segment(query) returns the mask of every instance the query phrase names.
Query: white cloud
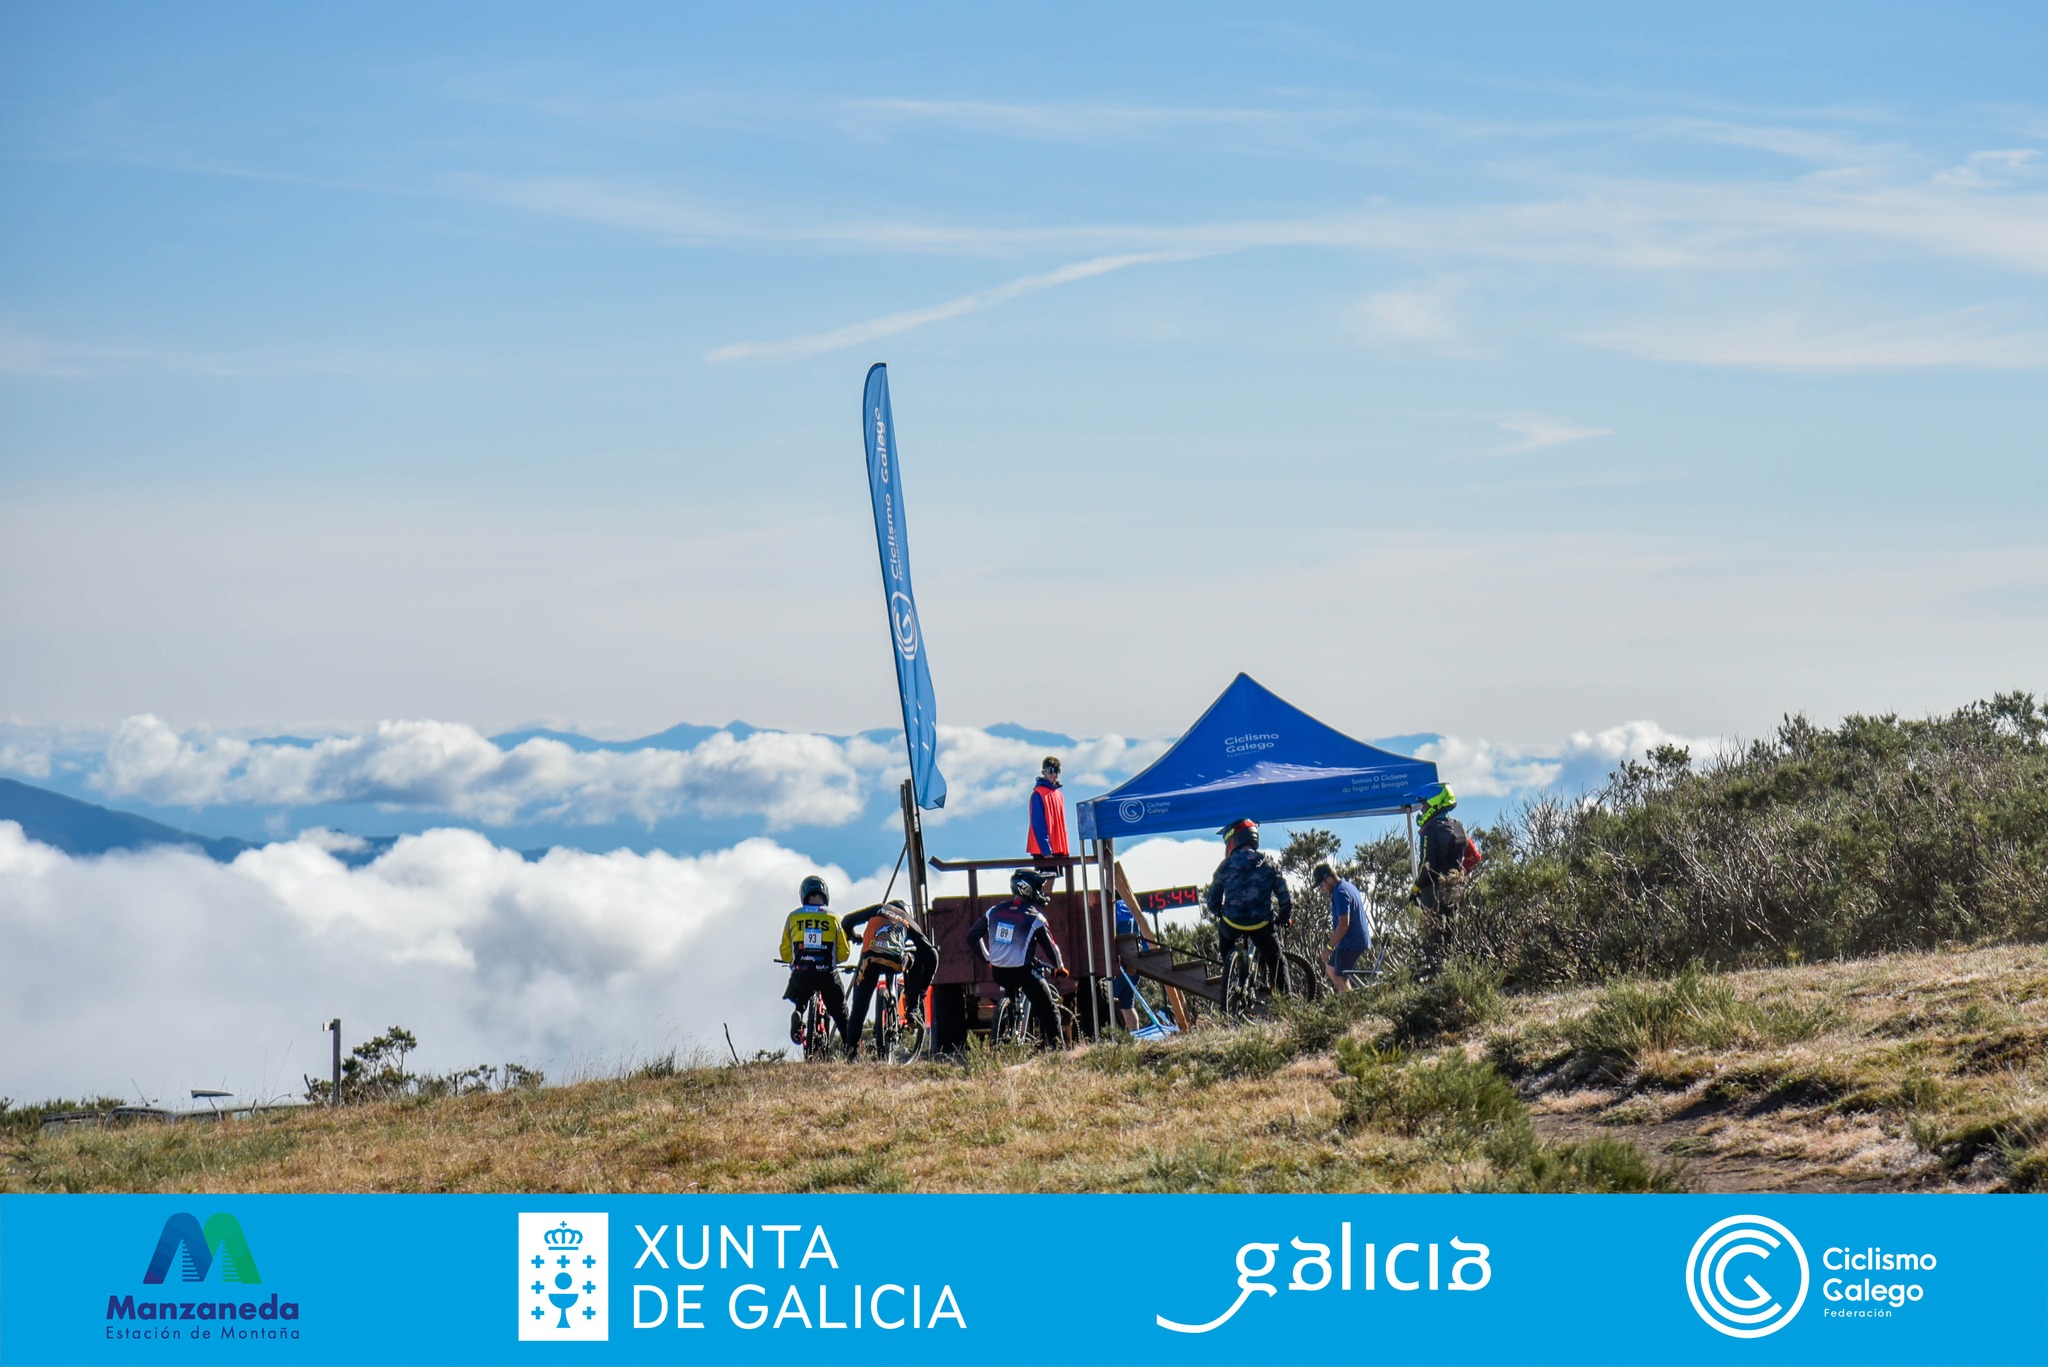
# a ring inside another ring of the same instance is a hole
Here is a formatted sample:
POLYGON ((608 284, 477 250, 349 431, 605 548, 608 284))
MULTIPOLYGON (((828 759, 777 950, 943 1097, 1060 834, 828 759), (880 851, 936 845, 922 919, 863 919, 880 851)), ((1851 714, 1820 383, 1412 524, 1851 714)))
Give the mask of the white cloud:
POLYGON ((51 754, 47 745, 35 741, 0 737, 0 771, 24 775, 34 778, 46 778, 51 772, 51 754))
POLYGON ((1806 319, 1784 315, 1748 319, 1661 323, 1588 335, 1582 341, 1654 360, 1715 366, 1793 371, 1839 371, 1930 368, 1961 368, 2019 370, 2048 367, 2048 330, 1999 328, 1992 308, 1979 306, 1906 320, 1850 327, 1818 326, 1806 319))
POLYGON ((1436 261, 1497 261, 1602 267, 1631 273, 1772 268, 1838 259, 1847 244, 1881 244, 1969 259, 2032 274, 2048 274, 2048 237, 2039 230, 2048 203, 1998 171, 2011 161, 1965 164, 1975 178, 1910 177, 1856 168, 1777 179, 1724 182, 1566 175, 1518 198, 1443 204, 1372 204, 1263 218, 1178 222, 1008 225, 780 218, 750 221, 711 212, 670 192, 589 181, 469 182, 477 194, 524 209, 689 243, 775 241, 838 249, 981 255, 1055 251, 1089 252, 1101 259, 1191 257, 1274 247, 1320 247, 1436 261))
POLYGON ((1517 454, 1578 441, 1613 435, 1613 430, 1575 427, 1560 420, 1537 414, 1525 414, 1502 419, 1497 425, 1520 439, 1497 454, 1517 454))
POLYGON ((1654 721, 1639 719, 1597 732, 1575 731, 1569 736, 1563 749, 1563 758, 1567 765, 1589 760, 1611 768, 1625 759, 1640 759, 1658 746, 1673 745, 1689 750, 1696 762, 1729 749, 1732 742, 1714 738, 1689 738, 1670 732, 1654 721))
POLYGON ((153 715, 126 720, 112 737, 94 785, 111 797, 135 797, 161 805, 198 807, 235 803, 292 807, 324 803, 366 803, 452 813, 496 825, 534 817, 593 823, 628 818, 651 822, 668 815, 762 816, 770 826, 843 824, 858 817, 865 803, 860 777, 838 741, 818 735, 764 732, 741 738, 720 731, 688 751, 650 749, 581 753, 560 742, 539 737, 503 750, 467 724, 432 721, 386 721, 367 733, 293 745, 180 733, 153 715))
POLYGON ((1377 341, 1445 343, 1454 340, 1459 332, 1458 322, 1448 299, 1441 291, 1423 288, 1409 288, 1380 292, 1361 301, 1351 310, 1350 321, 1353 332, 1364 340, 1377 341))
MULTIPOLYGON (((1010 806, 1023 810, 1022 794, 1028 792, 1049 749, 1044 745, 992 735, 980 729, 940 726, 940 767, 947 777, 950 790, 946 808, 927 819, 941 821, 1010 806)), ((1051 748, 1062 760, 1062 780, 1071 793, 1085 794, 1106 788, 1150 764, 1172 744, 1170 740, 1132 741, 1112 735, 1051 748)))
MULTIPOLYGON (((539 818, 591 825, 625 819, 649 822, 672 816, 763 818, 768 828, 844 825, 861 817, 870 797, 889 795, 906 768, 900 741, 763 731, 741 738, 721 730, 687 750, 577 751, 562 742, 537 737, 505 750, 468 725, 435 721, 386 721, 363 733, 292 745, 178 730, 151 714, 125 720, 108 741, 90 782, 109 798, 137 798, 157 805, 193 808, 234 804, 291 808, 330 803, 365 803, 463 816, 495 826, 539 818)), ((950 788, 947 807, 929 817, 935 823, 1019 803, 1038 771, 1046 747, 968 727, 942 726, 939 761, 950 788)), ((1109 786, 1162 754, 1168 741, 1131 741, 1112 734, 1059 747, 1069 784, 1081 790, 1109 786)))
POLYGON ((1000 305, 1015 299, 1072 282, 1093 278, 1138 264, 1189 259, 1187 254, 1151 252, 1096 257, 1043 273, 1026 276, 932 306, 890 314, 821 333, 803 335, 779 341, 734 343, 716 348, 705 359, 714 362, 747 359, 798 359, 862 344, 1000 305))
POLYGON ((1416 757, 1437 763, 1439 777, 1462 796, 1502 797, 1518 791, 1545 787, 1557 781, 1562 768, 1554 758, 1531 754, 1516 748, 1480 739, 1468 741, 1454 736, 1445 736, 1416 748, 1416 757))
POLYGON ((1933 179, 1936 184, 1973 189, 1991 188, 2023 177, 2037 170, 2040 153, 2036 148, 1980 151, 1972 154, 1961 165, 1937 174, 1933 179))
POLYGON ((1440 776, 1462 797, 1516 797, 1554 786, 1569 791, 1586 791, 1598 788, 1608 773, 1625 759, 1640 759, 1659 745, 1672 744, 1689 749, 1696 762, 1723 751, 1731 742, 1680 736, 1649 720, 1638 720, 1596 731, 1573 731, 1558 750, 1446 736, 1417 748, 1417 756, 1437 763, 1440 776))
MULTIPOLYGON (((416 1063, 437 1070, 513 1059, 561 1075, 676 1046, 722 1049, 726 1023, 742 1053, 786 1040, 781 972, 767 962, 798 882, 815 865, 765 838, 688 859, 661 854, 554 852, 532 863, 470 831, 438 830, 404 838, 374 863, 350 870, 310 839, 271 845, 223 865, 178 848, 78 859, 25 839, 15 822, 0 825, 0 1038, 0 1093, 20 1100, 105 1093, 182 1102, 189 1087, 221 1087, 248 1098, 297 1094, 302 1072, 325 1072, 319 1019, 340 1015, 349 1043, 401 1023, 423 1040, 416 1063)), ((878 896, 888 871, 856 880, 829 866, 822 870, 846 905, 878 896)))

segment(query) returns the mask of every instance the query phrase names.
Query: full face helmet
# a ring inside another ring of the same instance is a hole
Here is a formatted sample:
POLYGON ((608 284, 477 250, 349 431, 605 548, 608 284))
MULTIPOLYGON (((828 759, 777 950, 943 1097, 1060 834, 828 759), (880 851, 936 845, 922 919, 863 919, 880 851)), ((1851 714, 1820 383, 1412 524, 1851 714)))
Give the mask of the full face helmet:
POLYGON ((1221 828, 1217 833, 1225 839, 1226 851, 1233 851, 1241 846, 1254 849, 1259 848, 1259 829, 1256 821, 1246 818, 1221 828))
POLYGON ((814 895, 818 897, 821 905, 830 905, 829 887, 823 878, 814 874, 804 878, 800 886, 800 903, 808 905, 814 895))
POLYGON ((1423 824, 1453 809, 1457 801, 1451 788, 1446 784, 1438 783, 1428 790, 1428 794, 1418 813, 1418 824, 1423 824))
POLYGON ((1042 906, 1049 904, 1050 898, 1045 889, 1045 885, 1052 880, 1053 875, 1032 869, 1017 869, 1010 879, 1010 887, 1013 895, 1035 905, 1042 906))

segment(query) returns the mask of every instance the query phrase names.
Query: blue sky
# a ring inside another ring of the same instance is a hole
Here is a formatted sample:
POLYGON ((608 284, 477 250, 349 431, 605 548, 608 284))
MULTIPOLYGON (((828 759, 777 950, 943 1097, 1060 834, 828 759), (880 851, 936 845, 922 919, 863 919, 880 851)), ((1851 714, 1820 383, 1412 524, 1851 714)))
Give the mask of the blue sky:
MULTIPOLYGON (((198 828, 287 837, 324 821, 416 837, 363 870, 289 838, 228 869, 166 855, 71 861, 0 826, 9 1036, 67 1023, 1 1091, 216 1068, 187 1082, 274 1083, 274 1059, 212 1058, 207 1039, 284 1039, 306 1006, 377 1020, 425 994, 446 1006, 435 1035, 497 1058, 519 1040, 492 974, 575 1000, 577 1030, 530 1038, 536 1057, 778 1028, 752 928, 814 860, 877 892, 892 856, 886 762, 840 740, 898 719, 854 409, 867 364, 890 362, 922 618, 959 787, 995 823, 1035 765, 1035 745, 984 729, 1002 721, 1079 737, 1106 782, 1188 724, 1239 669, 1354 736, 1435 735, 1431 755, 1475 797, 1581 782, 1656 739, 1758 736, 1787 712, 1942 711, 2002 689, 2048 687, 2048 22, 2039 6, 1226 7, 1095 7, 12 6, 0 12, 0 771, 198 828), (150 966, 241 935, 271 976, 148 1061, 122 1055, 158 1019, 150 966), (539 723, 617 739, 735 718, 788 735, 705 741, 689 754, 512 752, 487 737, 539 723), (734 985, 657 1029, 646 1015, 709 945, 734 985), (562 923, 611 948, 563 968, 562 923), (528 865, 507 851, 561 841, 591 852, 528 865)), ((1163 847, 1141 882, 1200 875, 1215 850, 1163 847)))
POLYGON ((208 726, 359 725, 409 715, 638 734, 684 719, 854 731, 891 716, 851 413, 866 363, 891 361, 939 700, 953 720, 1156 735, 1179 727, 1241 666, 1355 732, 1477 732, 1534 743, 1644 715, 1687 733, 1756 732, 1788 709, 1937 708, 2041 678, 2048 575, 2042 544, 2048 111, 2040 14, 2027 8, 1741 7, 1686 17, 1614 7, 1248 14, 1233 6, 1041 12, 601 9, 11 9, 0 103, 0 495, 6 502, 5 706, 16 721, 107 725, 144 710, 208 726), (1021 624, 1114 623, 1123 661, 1110 673, 1016 666, 1021 624))

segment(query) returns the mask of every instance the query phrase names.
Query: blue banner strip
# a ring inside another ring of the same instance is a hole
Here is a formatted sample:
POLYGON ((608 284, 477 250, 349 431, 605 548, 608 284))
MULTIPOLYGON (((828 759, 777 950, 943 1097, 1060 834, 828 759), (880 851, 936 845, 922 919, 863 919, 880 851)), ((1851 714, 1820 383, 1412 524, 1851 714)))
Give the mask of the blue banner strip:
POLYGON ((864 428, 867 463, 880 560, 895 655, 906 740, 916 802, 923 809, 943 808, 948 787, 937 766, 936 709, 926 646, 912 588, 901 471, 888 390, 886 368, 878 363, 869 370, 864 390, 864 428))
POLYGON ((218 1362, 332 1364, 633 1363, 836 1364, 1339 1364, 2048 1364, 2048 1197, 1812 1196, 1549 1197, 1425 1196, 176 1196, 0 1196, 0 1363, 218 1362))

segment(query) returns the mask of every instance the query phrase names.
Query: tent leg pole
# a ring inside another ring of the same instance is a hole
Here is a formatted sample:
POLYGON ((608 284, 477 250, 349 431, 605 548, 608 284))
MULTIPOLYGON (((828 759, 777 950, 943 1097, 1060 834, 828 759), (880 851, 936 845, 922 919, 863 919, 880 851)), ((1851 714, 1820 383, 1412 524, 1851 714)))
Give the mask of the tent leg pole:
POLYGON ((1114 933, 1114 900, 1115 888, 1113 842, 1104 836, 1097 839, 1097 855, 1101 862, 1100 872, 1103 891, 1101 908, 1104 942, 1114 969, 1120 972, 1120 964, 1116 957, 1114 933))
POLYGON ((1414 817, 1414 810, 1412 806, 1404 809, 1410 855, 1410 866, 1411 884, 1419 876, 1420 866, 1420 853, 1414 817))

